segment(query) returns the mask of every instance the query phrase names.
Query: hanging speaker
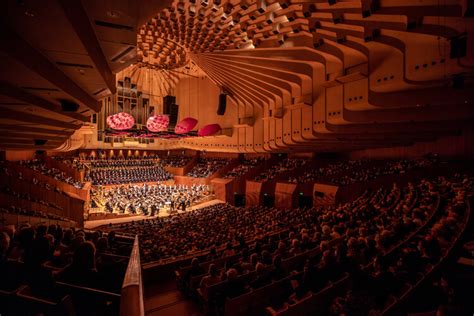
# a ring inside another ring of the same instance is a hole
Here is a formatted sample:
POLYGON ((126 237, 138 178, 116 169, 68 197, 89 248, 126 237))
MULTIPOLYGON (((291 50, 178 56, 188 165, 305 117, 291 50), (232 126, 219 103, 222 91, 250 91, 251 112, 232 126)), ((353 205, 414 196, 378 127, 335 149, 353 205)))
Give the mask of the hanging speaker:
POLYGON ((176 104, 176 97, 174 96, 168 95, 164 97, 163 98, 163 114, 170 114, 171 108, 173 104, 176 104))
POLYGON ((226 105, 227 95, 225 94, 220 94, 219 97, 219 102, 217 111, 217 115, 219 115, 221 116, 225 114, 226 109, 226 105))
POLYGON ((168 130, 174 130, 175 127, 177 123, 177 121, 179 110, 179 105, 172 103, 169 107, 169 112, 164 114, 168 114, 169 116, 169 121, 168 130))

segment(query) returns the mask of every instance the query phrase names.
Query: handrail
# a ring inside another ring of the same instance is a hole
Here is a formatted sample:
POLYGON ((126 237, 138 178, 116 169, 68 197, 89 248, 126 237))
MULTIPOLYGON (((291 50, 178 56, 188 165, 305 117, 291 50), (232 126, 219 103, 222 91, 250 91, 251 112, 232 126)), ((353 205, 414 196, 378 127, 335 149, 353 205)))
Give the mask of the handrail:
POLYGON ((144 316, 144 304, 143 291, 142 274, 140 261, 140 257, 138 236, 135 236, 135 238, 129 261, 121 291, 122 297, 120 308, 120 315, 124 316, 127 315, 133 315, 144 316))

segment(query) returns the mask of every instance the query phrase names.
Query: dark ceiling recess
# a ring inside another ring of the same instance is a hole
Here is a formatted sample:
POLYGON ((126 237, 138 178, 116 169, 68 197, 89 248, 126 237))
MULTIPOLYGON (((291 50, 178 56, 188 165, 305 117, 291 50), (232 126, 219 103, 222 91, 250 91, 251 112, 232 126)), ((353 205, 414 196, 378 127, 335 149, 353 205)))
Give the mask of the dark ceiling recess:
POLYGON ((46 144, 47 140, 41 139, 34 139, 34 142, 35 146, 42 146, 46 144))
POLYGON ((130 52, 135 49, 135 46, 130 46, 128 47, 111 59, 111 61, 115 62, 116 61, 118 60, 129 53, 130 52))
POLYGON ((63 66, 76 67, 81 68, 85 68, 92 69, 93 67, 92 65, 84 64, 71 63, 65 62, 57 62, 58 65, 63 66))
POLYGON ((67 112, 75 112, 79 109, 79 105, 76 103, 71 101, 65 100, 61 100, 60 102, 62 110, 62 111, 67 112))
POLYGON ((20 87, 26 90, 44 91, 47 91, 56 92, 60 90, 55 88, 50 88, 34 87, 27 87, 23 86, 25 87, 20 87))
POLYGON ((112 23, 104 21, 99 20, 95 20, 95 24, 99 26, 107 27, 117 29, 133 31, 135 29, 131 26, 125 25, 112 23))

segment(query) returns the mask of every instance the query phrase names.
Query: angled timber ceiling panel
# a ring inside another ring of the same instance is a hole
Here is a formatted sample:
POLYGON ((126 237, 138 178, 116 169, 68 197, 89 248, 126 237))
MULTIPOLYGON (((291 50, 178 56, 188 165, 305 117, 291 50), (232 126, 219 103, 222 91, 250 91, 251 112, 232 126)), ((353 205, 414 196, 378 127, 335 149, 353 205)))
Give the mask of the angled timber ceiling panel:
MULTIPOLYGON (((177 69, 193 61, 217 84, 228 93, 235 106, 252 109, 251 114, 242 116, 243 121, 248 120, 253 123, 236 125, 231 150, 246 152, 277 151, 289 149, 331 151, 406 145, 419 141, 435 140, 438 136, 457 134, 464 124, 470 124, 474 113, 473 79, 474 61, 474 30, 473 7, 470 1, 452 0, 441 1, 433 0, 414 1, 408 0, 328 0, 322 1, 300 0, 275 1, 175 0, 169 7, 163 10, 138 30, 138 62, 156 69, 167 70, 177 69)), ((222 138, 185 142, 197 148, 204 144, 208 150, 230 149, 221 147, 222 138)))
MULTIPOLYGON (((115 74, 136 60, 136 36, 138 28, 156 13, 169 5, 170 1, 151 0, 146 2, 130 0, 117 1, 73 0, 4 0, 0 16, 0 117, 0 130, 2 134, 0 141, 0 149, 55 149, 70 139, 71 135, 89 121, 92 114, 100 111, 101 105, 100 99, 116 90, 115 74)), ((60 146, 65 150, 72 146, 60 146)))

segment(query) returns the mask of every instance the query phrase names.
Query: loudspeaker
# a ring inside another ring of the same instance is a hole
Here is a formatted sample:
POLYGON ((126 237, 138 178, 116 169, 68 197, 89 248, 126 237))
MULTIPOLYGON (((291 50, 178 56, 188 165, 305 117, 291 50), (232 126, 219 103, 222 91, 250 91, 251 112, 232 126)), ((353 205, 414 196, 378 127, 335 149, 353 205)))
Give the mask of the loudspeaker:
POLYGON ((41 139, 34 139, 34 142, 35 146, 41 146, 46 144, 47 140, 41 139))
POLYGON ((450 59, 451 58, 461 58, 466 56, 467 44, 467 34, 463 33, 451 39, 450 59))
POLYGON ((65 100, 60 100, 61 107, 62 111, 67 112, 75 112, 79 109, 79 105, 76 103, 71 101, 65 100))
POLYGON ((170 114, 172 104, 176 104, 176 97, 174 96, 168 95, 164 97, 163 98, 163 114, 170 114))
POLYGON ((179 110, 179 105, 175 104, 171 104, 169 107, 169 112, 165 114, 168 114, 169 116, 169 129, 174 129, 177 123, 178 114, 179 110))
POLYGON ((225 114, 226 108, 226 100, 227 95, 225 94, 220 94, 219 97, 219 102, 217 111, 217 115, 219 115, 221 116, 225 114))

